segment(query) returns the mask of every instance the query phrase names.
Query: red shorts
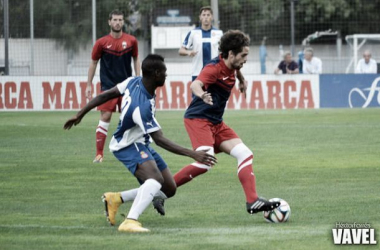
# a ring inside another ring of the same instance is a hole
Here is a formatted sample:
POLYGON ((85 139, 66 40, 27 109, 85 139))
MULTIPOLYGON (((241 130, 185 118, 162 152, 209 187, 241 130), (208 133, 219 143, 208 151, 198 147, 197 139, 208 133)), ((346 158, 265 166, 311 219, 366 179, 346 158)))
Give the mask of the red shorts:
POLYGON ((221 152, 219 149, 220 144, 224 141, 231 140, 229 139, 239 138, 237 134, 229 127, 223 122, 219 124, 214 124, 209 121, 205 119, 191 119, 185 118, 184 121, 185 127, 189 136, 194 150, 202 146, 210 146, 214 148, 215 153, 221 152))
POLYGON ((116 107, 118 107, 118 112, 122 111, 121 110, 121 108, 122 96, 115 98, 108 101, 102 104, 97 107, 97 110, 104 111, 112 112, 116 112, 116 107))

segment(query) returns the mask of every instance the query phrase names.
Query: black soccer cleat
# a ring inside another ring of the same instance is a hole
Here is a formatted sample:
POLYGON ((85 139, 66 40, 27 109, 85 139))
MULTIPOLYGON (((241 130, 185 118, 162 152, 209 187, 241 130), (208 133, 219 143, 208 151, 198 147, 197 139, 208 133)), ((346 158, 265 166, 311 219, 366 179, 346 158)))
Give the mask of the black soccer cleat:
POLYGON ((165 216, 165 209, 164 204, 165 200, 161 198, 157 197, 155 197, 152 202, 153 204, 154 209, 160 214, 160 215, 165 216))
POLYGON ((257 213, 263 211, 270 211, 280 206, 280 202, 271 202, 263 198, 260 198, 260 196, 257 200, 252 203, 246 203, 247 207, 247 212, 251 214, 257 213))

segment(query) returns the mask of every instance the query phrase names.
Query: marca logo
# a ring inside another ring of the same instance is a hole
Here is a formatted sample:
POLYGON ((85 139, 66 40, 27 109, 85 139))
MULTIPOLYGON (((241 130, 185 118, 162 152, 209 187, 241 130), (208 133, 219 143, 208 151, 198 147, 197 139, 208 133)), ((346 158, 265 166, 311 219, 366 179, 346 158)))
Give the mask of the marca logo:
POLYGON ((332 229, 333 241, 335 245, 376 245, 377 243, 375 236, 375 229, 371 228, 369 223, 362 224, 358 224, 354 223, 352 224, 346 223, 342 223, 338 222, 336 228, 332 229))
POLYGON ((380 77, 377 77, 372 83, 370 88, 358 89, 360 88, 354 88, 349 92, 349 96, 348 99, 350 108, 352 108, 354 107, 352 99, 353 99, 354 94, 358 94, 359 96, 363 98, 364 102, 362 106, 360 107, 364 108, 368 107, 372 101, 375 96, 375 95, 377 91, 377 101, 380 106, 380 85, 379 87, 377 86, 380 81, 380 77), (365 92, 368 92, 368 95, 366 96, 365 92))

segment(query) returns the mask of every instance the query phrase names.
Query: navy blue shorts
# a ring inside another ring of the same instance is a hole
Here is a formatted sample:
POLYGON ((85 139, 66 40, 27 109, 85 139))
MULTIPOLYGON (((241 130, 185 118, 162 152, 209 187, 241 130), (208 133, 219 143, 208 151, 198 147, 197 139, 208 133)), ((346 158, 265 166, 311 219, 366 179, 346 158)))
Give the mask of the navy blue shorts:
POLYGON ((159 154, 152 148, 148 144, 148 146, 141 143, 134 143, 129 146, 118 151, 112 152, 118 160, 123 163, 128 170, 134 175, 136 171, 137 165, 153 159, 156 163, 158 168, 161 172, 167 168, 167 165, 159 154))

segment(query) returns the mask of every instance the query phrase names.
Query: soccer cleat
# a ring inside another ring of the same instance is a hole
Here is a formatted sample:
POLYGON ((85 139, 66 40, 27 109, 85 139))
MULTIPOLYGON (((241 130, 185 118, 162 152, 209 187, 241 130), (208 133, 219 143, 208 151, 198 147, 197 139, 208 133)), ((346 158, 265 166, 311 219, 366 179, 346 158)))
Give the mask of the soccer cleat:
POLYGON ((150 230, 142 227, 141 223, 135 220, 129 219, 127 219, 119 226, 118 231, 125 232, 135 233, 139 233, 150 232, 150 230))
POLYGON ((111 226, 114 226, 115 224, 115 217, 119 207, 122 203, 120 193, 116 193, 108 192, 103 194, 102 199, 105 205, 105 210, 107 219, 111 226))
POLYGON ((257 200, 252 203, 246 203, 247 207, 247 212, 251 214, 257 213, 263 211, 270 211, 280 206, 280 202, 271 202, 263 198, 260 198, 260 196, 257 200))
POLYGON ((165 216, 165 211, 164 204, 165 200, 159 197, 155 197, 153 200, 153 206, 154 208, 160 215, 165 216))
POLYGON ((97 155, 93 161, 93 163, 101 163, 103 160, 103 156, 99 154, 100 155, 97 155))

